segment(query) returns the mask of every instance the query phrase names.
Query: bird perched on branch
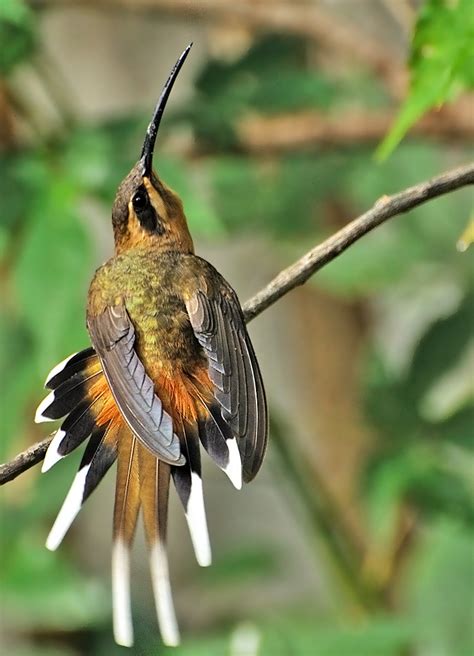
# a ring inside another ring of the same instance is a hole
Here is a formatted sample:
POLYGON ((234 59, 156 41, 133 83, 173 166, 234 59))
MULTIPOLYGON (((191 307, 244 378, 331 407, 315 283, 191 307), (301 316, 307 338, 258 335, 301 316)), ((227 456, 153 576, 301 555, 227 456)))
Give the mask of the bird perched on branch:
POLYGON ((52 369, 44 385, 52 391, 37 409, 36 422, 65 418, 50 445, 41 470, 46 471, 88 439, 78 472, 47 539, 47 548, 56 550, 81 507, 116 459, 117 465, 113 534, 112 572, 114 636, 119 645, 133 645, 129 577, 129 553, 141 508, 149 550, 152 581, 159 625, 165 645, 178 645, 179 637, 169 582, 166 536, 169 485, 171 477, 184 508, 197 560, 202 567, 210 564, 211 556, 202 489, 200 444, 238 489, 255 477, 263 461, 267 439, 267 409, 261 375, 235 291, 208 262, 195 255, 181 200, 153 171, 152 164, 156 136, 170 91, 190 49, 189 45, 178 60, 163 89, 146 134, 140 159, 120 185, 111 211, 116 254, 96 271, 88 295, 87 324, 92 346, 71 356, 52 369))

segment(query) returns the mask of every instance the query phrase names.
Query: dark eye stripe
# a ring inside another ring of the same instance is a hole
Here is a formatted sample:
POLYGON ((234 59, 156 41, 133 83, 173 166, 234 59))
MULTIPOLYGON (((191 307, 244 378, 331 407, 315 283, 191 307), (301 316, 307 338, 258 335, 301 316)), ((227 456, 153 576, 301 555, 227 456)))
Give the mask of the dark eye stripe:
POLYGON ((141 185, 135 192, 132 198, 132 204, 136 215, 142 227, 148 231, 162 233, 161 223, 150 200, 146 189, 144 185, 141 185))

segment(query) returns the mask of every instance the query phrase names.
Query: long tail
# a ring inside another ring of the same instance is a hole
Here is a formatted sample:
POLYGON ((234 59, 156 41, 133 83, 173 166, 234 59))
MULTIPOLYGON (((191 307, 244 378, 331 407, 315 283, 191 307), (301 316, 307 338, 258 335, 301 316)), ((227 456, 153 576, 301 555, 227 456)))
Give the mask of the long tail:
POLYGON ((149 549, 152 583, 158 620, 163 641, 166 645, 175 646, 179 644, 179 634, 171 592, 166 544, 168 501, 170 477, 170 466, 156 458, 140 444, 138 454, 140 478, 140 496, 143 509, 144 526, 149 549))
POLYGON ((114 636, 117 643, 124 646, 133 646, 133 629, 130 596, 130 550, 134 537, 140 506, 140 479, 138 459, 138 446, 137 441, 127 428, 123 427, 118 446, 118 462, 117 467, 113 529, 114 537, 112 555, 112 576, 114 636))
POLYGON ((203 567, 211 564, 211 553, 204 502, 201 474, 200 442, 220 468, 224 470, 238 489, 242 483, 242 465, 237 443, 218 411, 212 404, 207 403, 203 392, 191 383, 190 405, 195 404, 194 418, 174 418, 175 430, 179 437, 186 464, 179 467, 171 467, 156 458, 136 439, 122 419, 109 388, 96 353, 91 347, 66 359, 52 370, 44 384, 52 391, 38 406, 35 421, 40 422, 64 418, 49 447, 42 468, 43 473, 87 440, 86 447, 76 476, 47 539, 47 547, 53 551, 57 548, 86 500, 100 482, 112 464, 117 460, 117 472, 113 529, 112 576, 114 635, 117 643, 126 646, 134 644, 130 596, 130 554, 139 512, 142 507, 146 535, 149 549, 152 581, 159 625, 164 643, 171 646, 179 644, 179 635, 170 587, 166 539, 169 485, 171 474, 185 513, 197 561, 203 567))
POLYGON ((178 467, 172 467, 173 480, 179 497, 183 506, 197 562, 203 567, 211 565, 212 557, 204 503, 198 430, 196 425, 181 420, 179 430, 182 451, 186 458, 186 465, 178 467))

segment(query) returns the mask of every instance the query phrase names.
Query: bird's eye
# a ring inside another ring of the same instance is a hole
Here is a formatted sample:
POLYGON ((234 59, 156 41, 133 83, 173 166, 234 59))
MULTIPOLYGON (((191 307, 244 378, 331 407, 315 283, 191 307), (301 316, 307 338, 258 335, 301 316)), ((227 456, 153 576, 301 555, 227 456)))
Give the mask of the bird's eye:
POLYGON ((146 192, 142 190, 138 190, 134 195, 132 199, 133 206, 135 211, 141 211, 145 209, 148 205, 149 201, 146 192))
POLYGON ((151 202, 145 186, 142 185, 136 189, 132 197, 132 203, 135 214, 136 217, 143 228, 151 232, 158 232, 158 227, 159 219, 151 202))

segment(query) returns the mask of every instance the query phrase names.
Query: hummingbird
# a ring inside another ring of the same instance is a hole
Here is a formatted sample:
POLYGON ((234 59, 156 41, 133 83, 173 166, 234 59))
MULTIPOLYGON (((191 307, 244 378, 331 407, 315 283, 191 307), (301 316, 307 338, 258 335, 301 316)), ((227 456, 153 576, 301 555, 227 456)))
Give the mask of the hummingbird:
POLYGON ((49 446, 41 469, 44 473, 87 440, 78 471, 45 543, 48 549, 56 550, 81 508, 112 465, 117 462, 113 521, 112 576, 113 621, 115 642, 124 646, 133 646, 133 628, 130 596, 130 552, 140 511, 142 515, 148 547, 152 584, 158 622, 163 642, 171 646, 179 644, 179 633, 171 592, 166 543, 169 487, 171 479, 183 506, 197 562, 202 566, 211 565, 211 551, 206 519, 201 472, 201 446, 237 489, 252 480, 260 469, 266 449, 268 428, 267 406, 262 378, 237 294, 212 265, 196 255, 181 200, 153 170, 154 147, 160 123, 170 92, 192 44, 180 55, 163 88, 146 133, 140 159, 118 187, 111 214, 116 253, 96 271, 89 289, 86 319, 91 346, 66 358, 49 372, 44 386, 51 391, 37 408, 35 422, 63 420, 49 446))

